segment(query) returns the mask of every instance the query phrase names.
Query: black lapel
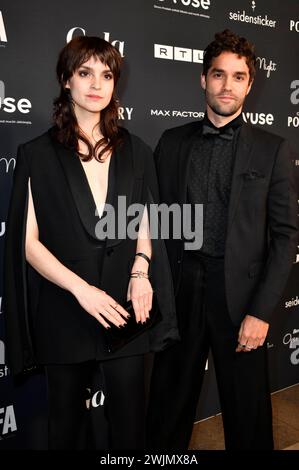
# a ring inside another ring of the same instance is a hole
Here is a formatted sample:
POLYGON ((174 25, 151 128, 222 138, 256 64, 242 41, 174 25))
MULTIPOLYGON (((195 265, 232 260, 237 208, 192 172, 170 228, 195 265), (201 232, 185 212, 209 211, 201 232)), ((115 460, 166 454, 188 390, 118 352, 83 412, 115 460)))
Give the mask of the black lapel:
MULTIPOLYGON (((120 231, 123 231, 127 229, 127 208, 131 203, 134 179, 133 162, 133 151, 131 139, 129 133, 124 129, 121 130, 123 140, 121 145, 115 150, 115 169, 114 173, 115 179, 113 204, 115 212, 116 234, 116 238, 107 240, 107 246, 110 247, 122 242, 123 238, 118 238, 118 220, 119 216, 118 211, 119 196, 122 196, 122 202, 120 207, 126 205, 124 208, 126 212, 125 216, 121 214, 120 218, 121 224, 120 231), (124 222, 126 226, 123 226, 124 222)), ((126 236, 126 233, 122 234, 126 236)))
POLYGON ((202 125, 202 121, 196 121, 190 129, 187 135, 185 135, 182 141, 179 152, 178 172, 177 175, 178 179, 177 183, 179 190, 179 203, 184 205, 187 201, 187 183, 190 159, 192 146, 194 141, 196 137, 197 132, 201 129, 202 125))
POLYGON ((249 166, 251 155, 251 151, 253 140, 252 134, 252 130, 250 126, 244 123, 241 128, 238 140, 233 171, 232 180, 230 199, 228 211, 228 226, 227 233, 230 230, 236 209, 239 201, 239 197, 242 187, 244 180, 243 174, 245 173, 249 166))
POLYGON ((49 130, 51 139, 67 180, 76 206, 83 225, 91 237, 96 238, 95 229, 96 224, 99 220, 99 218, 96 214, 96 206, 89 185, 86 175, 78 156, 76 156, 75 151, 68 149, 58 142, 53 135, 53 131, 49 130))
MULTIPOLYGON (((91 237, 96 238, 95 228, 100 219, 96 214, 96 207, 85 172, 79 159, 73 150, 69 150, 57 141, 53 134, 52 128, 49 132, 57 155, 61 163, 80 217, 84 227, 91 237)), ((123 141, 120 147, 114 151, 113 156, 116 159, 114 175, 115 178, 113 203, 115 211, 116 235, 117 233, 118 211, 117 205, 118 201, 117 196, 125 196, 126 209, 131 202, 133 183, 134 178, 133 169, 131 140, 129 135, 126 131, 122 131, 123 141)), ((122 241, 117 239, 107 240, 107 246, 114 245, 122 241)))

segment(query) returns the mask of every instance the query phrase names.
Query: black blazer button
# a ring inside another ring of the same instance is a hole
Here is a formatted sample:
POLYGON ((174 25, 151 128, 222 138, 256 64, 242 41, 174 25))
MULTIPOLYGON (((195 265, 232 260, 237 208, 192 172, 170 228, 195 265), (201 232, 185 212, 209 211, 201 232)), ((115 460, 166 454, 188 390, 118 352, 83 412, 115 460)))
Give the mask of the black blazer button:
POLYGON ((107 256, 110 256, 114 253, 114 249, 112 248, 111 248, 107 250, 107 256))

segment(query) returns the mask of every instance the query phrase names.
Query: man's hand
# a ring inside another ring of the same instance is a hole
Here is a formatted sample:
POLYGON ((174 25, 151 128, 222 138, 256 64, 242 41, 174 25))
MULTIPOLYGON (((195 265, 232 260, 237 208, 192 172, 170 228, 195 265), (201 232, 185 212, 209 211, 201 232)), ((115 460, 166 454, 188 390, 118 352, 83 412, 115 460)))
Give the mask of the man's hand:
POLYGON ((258 347, 263 345, 268 332, 269 327, 269 323, 250 315, 246 315, 241 324, 239 332, 238 341, 238 345, 235 352, 248 352, 258 347))

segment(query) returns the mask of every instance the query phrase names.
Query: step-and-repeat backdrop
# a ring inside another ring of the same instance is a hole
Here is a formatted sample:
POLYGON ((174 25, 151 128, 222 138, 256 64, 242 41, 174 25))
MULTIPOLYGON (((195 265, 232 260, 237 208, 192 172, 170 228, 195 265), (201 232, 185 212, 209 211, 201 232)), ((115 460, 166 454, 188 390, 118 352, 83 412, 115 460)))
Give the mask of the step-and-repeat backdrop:
MULTIPOLYGON (((52 104, 58 90, 55 78, 55 68, 58 52, 75 35, 95 35, 104 38, 117 47, 124 58, 123 74, 118 89, 121 106, 119 115, 121 124, 142 138, 154 148, 162 132, 167 128, 183 124, 202 117, 205 110, 200 81, 204 48, 213 38, 215 32, 228 28, 255 42, 258 59, 256 80, 243 113, 244 121, 288 138, 293 152, 294 166, 299 187, 299 157, 297 152, 299 145, 299 2, 292 0, 231 0, 227 1, 215 0, 87 0, 80 2, 65 0, 58 2, 26 0, 1 0, 0 7, 0 263, 2 268, 7 212, 18 145, 44 132, 51 124, 52 104)), ((12 380, 6 360, 4 324, 2 306, 2 274, 0 275, 0 448, 46 448, 46 388, 43 373, 29 374, 16 382, 12 380)), ((277 309, 268 340, 270 363, 271 387, 275 391, 299 382, 299 250, 287 287, 277 309)), ((197 413, 198 420, 220 411, 212 360, 207 363, 206 378, 197 413)), ((92 411, 100 417, 105 402, 102 390, 92 390, 90 405, 92 411)))

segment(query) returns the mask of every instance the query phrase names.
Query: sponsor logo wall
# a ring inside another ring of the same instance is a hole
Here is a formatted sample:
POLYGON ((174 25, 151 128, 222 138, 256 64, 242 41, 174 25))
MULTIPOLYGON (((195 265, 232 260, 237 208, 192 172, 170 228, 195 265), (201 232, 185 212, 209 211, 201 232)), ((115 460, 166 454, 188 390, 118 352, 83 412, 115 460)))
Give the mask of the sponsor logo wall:
POLYGON ((0 44, 1 46, 1 42, 3 47, 3 43, 7 43, 7 36, 6 32, 5 25, 2 13, 0 10, 0 44))
POLYGON ((267 79, 268 78, 270 78, 272 72, 276 71, 277 69, 277 65, 272 59, 268 59, 264 57, 261 57, 257 56, 257 68, 265 71, 267 79))
POLYGON ((291 19, 290 22, 290 31, 292 31, 299 32, 299 19, 295 20, 296 19, 291 19))
POLYGON ((203 63, 203 50, 193 49, 182 47, 171 46, 167 45, 155 44, 154 47, 154 57, 156 58, 173 60, 180 61, 192 62, 197 63, 203 63))
MULTIPOLYGON (((290 100, 292 104, 292 105, 297 106, 295 114, 291 115, 287 117, 287 121, 288 127, 298 128, 299 126, 299 79, 295 79, 297 80, 292 80, 290 87, 291 92, 290 95, 290 100)), ((298 75, 299 77, 299 72, 298 75)))
POLYGON ((154 8, 167 11, 167 12, 187 15, 196 16, 204 18, 210 18, 209 12, 211 1, 209 0, 156 0, 154 3, 154 8))
POLYGON ((290 358, 290 363, 295 366, 299 364, 299 328, 294 328, 292 332, 286 333, 283 338, 283 345, 287 346, 289 348, 290 358))
MULTIPOLYGON (((257 57, 257 73, 255 83, 243 111, 243 121, 288 138, 294 157, 294 169, 299 186, 299 68, 298 61, 299 3, 292 0, 283 2, 239 0, 131 0, 88 1, 88 5, 67 0, 54 6, 51 2, 16 2, 17 8, 8 0, 2 0, 0 9, 0 262, 2 267, 8 204, 18 145, 42 133, 51 125, 52 104, 59 91, 54 77, 58 52, 72 37, 80 35, 97 35, 111 42, 120 52, 124 59, 123 72, 117 91, 120 103, 119 114, 120 124, 141 137, 154 149, 163 130, 203 117, 205 109, 204 97, 200 85, 204 47, 212 40, 215 32, 229 28, 255 42, 257 57)), ((28 376, 22 385, 15 387, 10 376, 5 345, 2 305, 2 268, 0 270, 0 448, 20 448, 32 445, 25 436, 29 428, 38 436, 40 416, 45 412, 45 384, 43 375, 28 376)), ((297 254, 286 291, 273 317, 268 344, 272 390, 277 390, 298 382, 299 352, 299 293, 298 288, 299 258, 297 254)), ((210 360, 206 372, 207 378, 197 412, 197 420, 220 411, 212 360, 210 360)), ((102 410, 107 399, 100 386, 91 391, 90 402, 91 413, 102 410)))
MULTIPOLYGON (((273 19, 269 18, 268 13, 261 12, 257 5, 262 6, 268 10, 266 3, 261 1, 257 2, 253 1, 247 3, 246 9, 234 11, 229 11, 229 19, 234 21, 256 25, 263 27, 275 28, 278 22, 277 19, 273 19)), ((246 2, 239 2, 240 6, 244 4, 246 2)))

